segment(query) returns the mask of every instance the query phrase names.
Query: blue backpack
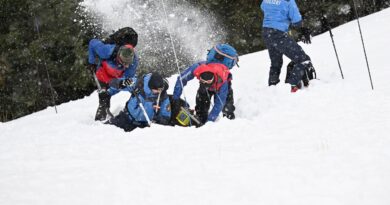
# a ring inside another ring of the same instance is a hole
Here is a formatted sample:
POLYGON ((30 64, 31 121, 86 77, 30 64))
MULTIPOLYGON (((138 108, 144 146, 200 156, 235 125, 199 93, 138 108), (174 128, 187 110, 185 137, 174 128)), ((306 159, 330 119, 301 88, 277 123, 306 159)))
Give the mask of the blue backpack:
POLYGON ((218 44, 212 48, 207 55, 207 63, 221 63, 228 67, 230 69, 232 69, 238 62, 238 55, 236 49, 231 46, 227 44, 218 44))

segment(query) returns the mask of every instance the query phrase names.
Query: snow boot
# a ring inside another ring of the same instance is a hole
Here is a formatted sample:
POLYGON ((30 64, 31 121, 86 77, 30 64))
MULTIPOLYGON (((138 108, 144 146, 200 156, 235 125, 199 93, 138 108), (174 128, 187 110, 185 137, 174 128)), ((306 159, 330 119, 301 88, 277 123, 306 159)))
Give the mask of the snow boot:
POLYGON ((300 82, 296 85, 292 85, 291 88, 291 93, 295 93, 296 92, 300 89, 302 88, 302 83, 300 82))
POLYGON ((103 92, 99 93, 99 106, 96 112, 95 119, 95 121, 104 121, 109 119, 113 117, 113 116, 109 109, 110 109, 110 99, 111 97, 107 91, 101 91, 103 92))

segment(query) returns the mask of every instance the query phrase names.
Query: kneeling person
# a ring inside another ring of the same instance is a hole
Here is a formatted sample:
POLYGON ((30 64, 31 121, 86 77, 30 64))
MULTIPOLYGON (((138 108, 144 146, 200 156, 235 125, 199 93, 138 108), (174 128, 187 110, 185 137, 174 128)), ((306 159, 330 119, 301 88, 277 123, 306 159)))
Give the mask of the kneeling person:
POLYGON ((111 124, 119 127, 127 131, 131 131, 136 128, 149 126, 151 121, 165 125, 170 125, 171 111, 169 98, 166 92, 168 85, 167 81, 158 73, 150 73, 137 80, 134 77, 132 80, 128 79, 124 79, 113 84, 112 86, 121 89, 127 90, 132 93, 132 94, 126 105, 125 109, 116 116, 108 121, 106 124, 111 124))

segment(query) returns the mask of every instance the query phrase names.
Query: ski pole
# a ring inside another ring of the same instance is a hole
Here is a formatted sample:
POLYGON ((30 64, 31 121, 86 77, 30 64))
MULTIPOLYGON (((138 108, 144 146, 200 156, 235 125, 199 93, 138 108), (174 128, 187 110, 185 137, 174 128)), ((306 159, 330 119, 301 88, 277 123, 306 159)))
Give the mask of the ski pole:
MULTIPOLYGON (((46 58, 44 56, 43 58, 44 65, 46 72, 47 78, 50 88, 51 92, 52 102, 54 106, 56 114, 58 114, 57 108, 55 102, 55 95, 54 97, 55 91, 52 85, 49 73, 47 66, 46 58)), ((38 39, 42 39, 41 38, 39 27, 39 22, 38 18, 34 15, 34 21, 38 36, 38 39)), ((43 47, 42 50, 44 50, 43 47)))
POLYGON ((359 17, 356 4, 355 1, 356 0, 353 0, 353 2, 355 10, 355 17, 356 15, 358 25, 361 38, 363 49, 364 53, 367 66, 368 71, 371 84, 372 91, 373 90, 374 90, 373 82, 372 80, 369 64, 367 55, 365 47, 365 45, 363 37, 361 28, 360 24, 359 17))
POLYGON ((334 49, 338 64, 342 78, 343 80, 344 78, 344 77, 340 62, 338 54, 334 40, 332 30, 330 25, 329 24, 325 15, 322 15, 321 21, 323 26, 327 29, 328 29, 332 42, 334 49))
POLYGON ((95 82, 98 89, 98 93, 101 93, 102 91, 101 85, 100 84, 97 78, 96 73, 92 71, 93 77, 95 82))
POLYGON ((132 94, 133 95, 135 96, 139 106, 141 109, 145 118, 146 118, 149 128, 150 127, 152 122, 151 121, 148 115, 147 114, 147 113, 144 106, 143 105, 136 92, 133 89, 132 94))

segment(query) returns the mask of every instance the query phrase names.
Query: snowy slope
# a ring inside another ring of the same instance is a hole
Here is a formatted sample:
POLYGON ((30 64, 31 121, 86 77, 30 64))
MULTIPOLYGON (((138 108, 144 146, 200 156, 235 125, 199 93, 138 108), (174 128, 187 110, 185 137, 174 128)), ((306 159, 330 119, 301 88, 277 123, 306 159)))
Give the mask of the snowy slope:
MULTIPOLYGON (((288 85, 281 84, 271 88, 267 86, 267 75, 269 67, 268 53, 264 51, 240 57, 240 68, 235 68, 233 84, 237 108, 237 119, 233 121, 222 119, 215 123, 209 123, 198 129, 154 125, 147 129, 138 129, 128 134, 115 127, 92 121, 97 105, 97 93, 83 99, 58 106, 59 115, 52 108, 0 125, 0 204, 5 205, 27 204, 31 205, 54 204, 58 205, 81 204, 179 204, 222 204, 343 205, 386 205, 390 204, 390 93, 388 58, 390 9, 361 19, 375 90, 371 90, 356 20, 333 30, 346 80, 341 79, 330 38, 328 33, 315 37, 312 45, 302 45, 312 58, 320 79, 312 82, 311 87, 291 95, 288 85)), ((123 93, 112 99, 113 104, 112 111, 117 114, 123 107, 129 94, 123 93)), ((193 81, 184 91, 193 106, 197 82, 193 81)), ((169 80, 174 83, 175 77, 169 80)))

